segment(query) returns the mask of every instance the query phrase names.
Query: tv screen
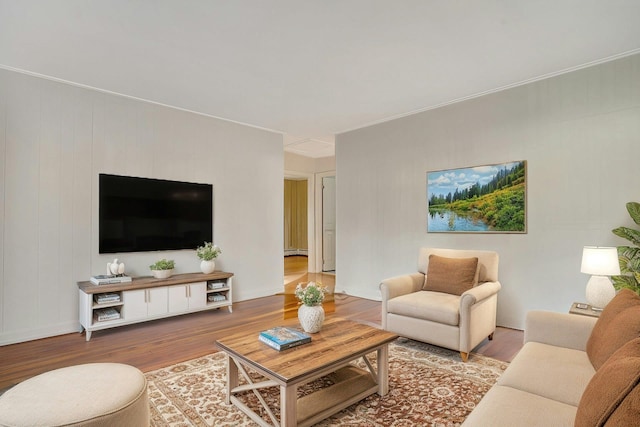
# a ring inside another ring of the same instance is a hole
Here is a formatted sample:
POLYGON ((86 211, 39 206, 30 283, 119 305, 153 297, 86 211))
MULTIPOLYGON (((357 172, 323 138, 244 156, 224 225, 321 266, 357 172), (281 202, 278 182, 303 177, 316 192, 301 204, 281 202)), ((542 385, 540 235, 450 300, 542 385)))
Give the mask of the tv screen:
POLYGON ((99 253, 135 252, 186 249, 195 249, 206 241, 212 241, 212 227, 213 206, 212 185, 104 174, 99 174, 99 253))

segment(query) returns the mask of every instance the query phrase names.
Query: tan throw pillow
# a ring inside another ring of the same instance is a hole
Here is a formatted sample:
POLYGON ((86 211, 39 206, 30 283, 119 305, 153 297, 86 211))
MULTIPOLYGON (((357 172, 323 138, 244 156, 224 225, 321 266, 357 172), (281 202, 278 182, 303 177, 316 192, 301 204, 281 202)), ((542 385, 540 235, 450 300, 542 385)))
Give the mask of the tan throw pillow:
POLYGON ((628 289, 623 289, 616 295, 610 303, 606 305, 595 325, 587 342, 586 349, 587 354, 594 368, 598 370, 615 351, 632 339, 640 336, 640 297, 634 292, 628 289))
POLYGON ((639 418, 640 388, 640 338, 636 338, 626 344, 615 352, 601 367, 596 373, 587 386, 582 396, 577 410, 575 422, 575 427, 590 426, 627 426, 638 425, 639 418))
POLYGON ((460 295, 477 284, 478 274, 478 258, 448 258, 435 255, 430 255, 426 279, 423 290, 448 293, 451 294, 460 295))

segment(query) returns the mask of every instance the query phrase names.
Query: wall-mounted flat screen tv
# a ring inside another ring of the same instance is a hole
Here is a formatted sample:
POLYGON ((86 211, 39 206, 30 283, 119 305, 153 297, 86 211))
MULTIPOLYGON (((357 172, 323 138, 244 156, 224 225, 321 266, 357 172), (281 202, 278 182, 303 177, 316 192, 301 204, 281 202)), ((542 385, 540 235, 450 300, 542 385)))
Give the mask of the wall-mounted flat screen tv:
POLYGON ((206 241, 212 241, 213 227, 213 189, 211 184, 203 184, 105 174, 99 174, 99 253, 112 253, 188 249, 195 249, 206 241))

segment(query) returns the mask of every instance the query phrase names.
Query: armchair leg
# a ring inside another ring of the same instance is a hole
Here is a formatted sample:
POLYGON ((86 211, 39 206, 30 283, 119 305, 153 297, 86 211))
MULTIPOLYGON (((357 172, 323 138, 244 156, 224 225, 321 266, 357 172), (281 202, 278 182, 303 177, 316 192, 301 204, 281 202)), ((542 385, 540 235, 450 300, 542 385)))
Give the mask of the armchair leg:
POLYGON ((460 352, 460 355, 463 362, 467 362, 469 354, 468 352, 460 352))
POLYGON ((492 341, 494 336, 494 335, 493 331, 488 337, 489 340, 492 341))

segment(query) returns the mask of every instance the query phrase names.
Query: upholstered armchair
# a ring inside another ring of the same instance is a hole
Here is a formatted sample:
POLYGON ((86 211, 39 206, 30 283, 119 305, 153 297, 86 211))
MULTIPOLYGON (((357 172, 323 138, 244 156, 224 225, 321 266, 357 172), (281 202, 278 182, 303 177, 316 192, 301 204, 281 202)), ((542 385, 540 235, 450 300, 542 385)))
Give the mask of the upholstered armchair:
POLYGON ((497 294, 501 288, 498 278, 498 253, 491 251, 421 248, 418 257, 418 272, 386 279, 380 285, 382 300, 382 328, 405 337, 459 351, 463 361, 467 361, 469 352, 487 337, 491 340, 496 327, 497 294))

